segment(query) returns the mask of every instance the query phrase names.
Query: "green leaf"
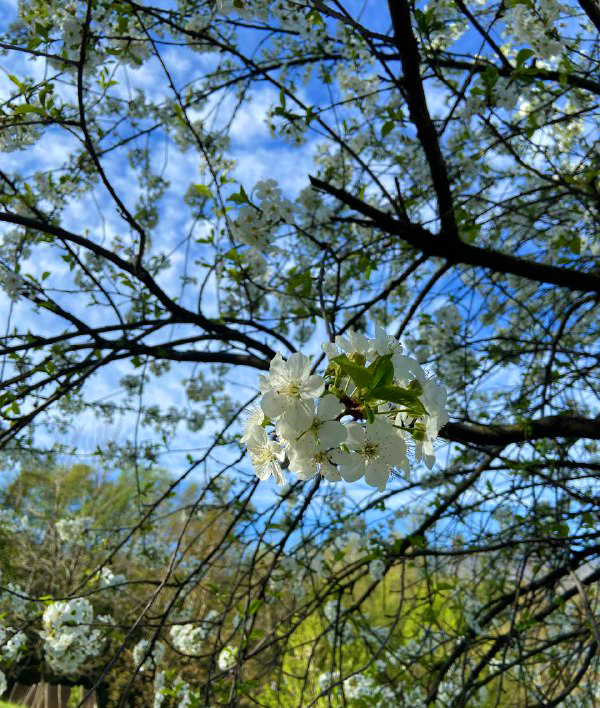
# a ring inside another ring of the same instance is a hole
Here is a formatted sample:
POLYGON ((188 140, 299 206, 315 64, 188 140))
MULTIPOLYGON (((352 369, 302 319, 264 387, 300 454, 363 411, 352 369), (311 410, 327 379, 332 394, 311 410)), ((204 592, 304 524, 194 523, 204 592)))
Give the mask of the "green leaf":
POLYGON ((577 234, 573 234, 569 244, 570 249, 574 254, 579 255, 581 251, 581 242, 580 238, 577 234))
POLYGON ((388 135, 392 130, 394 126, 394 122, 390 120, 391 121, 386 121, 382 127, 382 129, 381 134, 382 138, 388 135))
POLYGON ((229 196, 227 200, 235 203, 240 204, 250 203, 247 193, 245 191, 243 186, 240 186, 240 191, 229 196))
POLYGON ((420 382, 416 379, 413 379, 408 385, 407 389, 418 396, 421 396, 423 392, 423 388, 420 382))
POLYGON ((210 189, 208 186, 200 184, 194 184, 193 187, 196 192, 201 196, 208 197, 208 198, 212 197, 212 194, 210 189))
POLYGON ((392 385, 374 387, 369 398, 370 399, 376 399, 397 404, 403 406, 411 412, 417 415, 425 415, 427 411, 416 394, 408 389, 392 385))
POLYGON ((516 59, 517 69, 521 68, 524 64, 526 60, 535 55, 535 53, 532 49, 528 48, 522 48, 518 53, 516 59))
POLYGON ((11 74, 8 74, 8 77, 19 89, 23 91, 23 85, 21 81, 15 76, 11 74))
POLYGON ((372 372, 373 381, 372 385, 374 388, 382 386, 393 385, 394 375, 394 368, 391 359, 393 354, 388 354, 377 358, 367 369, 372 372))
POLYGON ((45 115, 45 111, 43 108, 29 104, 21 104, 16 107, 13 114, 18 115, 26 113, 35 113, 39 115, 45 115))
POLYGON ((247 614, 250 616, 254 615, 263 603, 263 601, 257 598, 256 598, 251 601, 251 602, 248 608, 248 610, 247 614))
POLYGON ((341 355, 332 359, 352 380, 357 387, 365 388, 371 388, 373 380, 371 372, 363 366, 352 361, 345 355, 341 355))

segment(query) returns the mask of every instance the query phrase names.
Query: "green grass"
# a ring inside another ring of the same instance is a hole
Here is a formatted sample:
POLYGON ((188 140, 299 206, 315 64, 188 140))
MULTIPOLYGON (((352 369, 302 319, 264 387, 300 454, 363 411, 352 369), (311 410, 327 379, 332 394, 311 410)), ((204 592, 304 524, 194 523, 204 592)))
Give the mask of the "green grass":
POLYGON ((3 701, 0 700, 0 708, 22 708, 19 704, 11 703, 3 701))

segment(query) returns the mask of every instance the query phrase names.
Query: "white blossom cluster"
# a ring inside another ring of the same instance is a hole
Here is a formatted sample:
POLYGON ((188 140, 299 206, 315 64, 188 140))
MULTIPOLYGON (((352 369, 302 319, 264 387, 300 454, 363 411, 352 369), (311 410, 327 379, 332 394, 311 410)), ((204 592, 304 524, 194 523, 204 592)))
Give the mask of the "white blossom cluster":
POLYGON ((111 569, 107 567, 103 567, 100 572, 99 583, 102 588, 106 588, 111 587, 118 586, 124 583, 126 579, 124 575, 120 574, 115 574, 111 569))
POLYGON ((3 612, 12 617, 25 618, 29 618, 34 605, 34 603, 23 589, 17 584, 8 581, 5 586, 5 590, 0 592, 0 608, 3 612))
POLYGON ((0 509, 0 525, 4 530, 16 533, 26 533, 32 529, 29 518, 26 515, 18 516, 13 509, 0 509))
POLYGON ((335 343, 323 343, 323 349, 330 361, 323 376, 311 372, 310 358, 300 353, 293 353, 286 362, 279 353, 271 361, 269 374, 260 377, 259 384, 262 395, 260 406, 249 407, 241 440, 250 452, 256 475, 263 481, 272 475, 280 486, 286 482, 281 465, 287 455, 289 467, 301 481, 320 473, 326 480, 353 482, 363 478, 367 484, 383 491, 393 470, 400 469, 408 473, 407 443, 414 445, 415 459, 424 461, 431 470, 435 459, 433 443, 448 418, 445 410, 446 394, 444 387, 428 378, 417 361, 403 354, 400 343, 377 327, 374 340, 351 330, 344 336, 336 337, 335 343), (274 436, 267 433, 266 426, 274 427, 274 436))
POLYGON ((0 661, 10 663, 16 660, 22 652, 28 641, 24 632, 20 631, 16 631, 10 627, 0 627, 0 661))
POLYGON ((90 517, 78 517, 74 519, 62 519, 56 522, 55 527, 59 538, 62 542, 81 544, 84 542, 84 535, 91 527, 94 520, 90 517))
POLYGON ((247 21, 260 21, 264 22, 278 20, 282 26, 292 29, 304 40, 310 39, 323 32, 323 24, 315 20, 313 16, 303 8, 301 4, 290 0, 217 0, 217 8, 219 13, 225 15, 235 15, 247 21))
POLYGON ((230 646, 228 645, 223 648, 220 653, 217 661, 219 669, 222 671, 228 671, 235 667, 236 663, 237 655, 238 651, 237 647, 230 646))
MULTIPOLYGON (((376 678, 363 672, 352 675, 342 681, 338 671, 321 673, 318 680, 320 692, 327 692, 339 690, 339 685, 343 683, 343 691, 346 701, 350 701, 349 705, 371 706, 398 705, 398 698, 390 687, 379 684, 376 678)), ((424 708, 424 703, 407 704, 403 701, 401 705, 411 705, 411 708, 424 708)))
POLYGON ((175 678, 169 690, 165 690, 167 675, 163 670, 156 672, 154 679, 154 699, 153 708, 161 708, 167 695, 174 695, 176 699, 178 708, 190 708, 194 699, 194 695, 188 683, 183 681, 180 677, 175 678))
POLYGON ((566 8, 554 0, 544 0, 536 3, 536 12, 528 4, 518 3, 510 6, 505 17, 505 34, 514 46, 524 45, 533 48, 537 57, 543 59, 552 60, 561 56, 564 48, 555 30, 555 25, 566 8))
POLYGON ((177 650, 184 654, 193 655, 200 654, 202 643, 205 640, 208 633, 208 628, 204 626, 196 626, 191 623, 181 625, 175 625, 170 630, 170 634, 173 645, 177 650))
POLYGON ((77 674, 85 662, 89 659, 97 656, 102 648, 102 634, 100 630, 91 628, 94 621, 94 611, 89 601, 84 598, 76 598, 71 600, 54 602, 45 609, 42 620, 43 630, 40 635, 44 640, 44 648, 47 660, 52 668, 56 671, 67 675, 77 674))
POLYGON ((464 17, 457 13, 455 5, 447 0, 433 0, 424 6, 423 11, 428 14, 431 13, 431 23, 427 38, 422 39, 430 50, 438 50, 447 49, 451 46, 466 32, 468 25, 464 17))
POLYGON ((377 705, 394 705, 396 697, 392 689, 388 686, 380 686, 373 677, 363 673, 359 673, 345 679, 343 683, 344 693, 349 700, 356 701, 362 700, 366 702, 371 702, 377 705))
POLYGON ((154 682, 154 699, 153 708, 160 708, 164 702, 165 698, 165 694, 163 690, 165 686, 166 675, 164 671, 159 671, 155 673, 154 682))
POLYGON ((246 204, 241 206, 233 226, 233 232, 236 239, 262 253, 270 247, 270 234, 274 226, 282 221, 289 224, 293 223, 295 208, 293 202, 282 196, 282 191, 279 187, 277 181, 273 179, 266 180, 257 182, 252 193, 254 198, 258 201, 258 205, 246 204))
POLYGON ((139 671, 150 671, 155 670, 158 665, 162 662, 165 652, 165 645, 159 641, 154 642, 150 651, 150 641, 142 638, 136 645, 133 650, 133 659, 136 666, 140 666, 139 671))
MULTIPOLYGON (((10 299, 14 302, 19 300, 27 289, 27 283, 19 274, 7 268, 0 269, 0 284, 8 297, 10 299)), ((0 150, 2 147, 1 142, 0 144, 0 150)))
POLYGON ((260 19, 266 22, 269 16, 269 4, 263 0, 217 0, 217 5, 219 12, 226 15, 235 14, 246 20, 260 19))

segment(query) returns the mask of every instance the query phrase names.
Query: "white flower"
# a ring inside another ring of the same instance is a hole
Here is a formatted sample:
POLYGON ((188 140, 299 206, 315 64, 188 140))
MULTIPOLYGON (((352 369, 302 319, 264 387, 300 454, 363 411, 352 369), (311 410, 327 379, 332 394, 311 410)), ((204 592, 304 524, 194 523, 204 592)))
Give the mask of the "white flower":
POLYGON ((413 358, 399 353, 395 353, 392 358, 392 362, 394 367, 394 375, 401 385, 405 385, 412 380, 416 380, 423 384, 426 379, 425 373, 417 360, 413 358))
POLYGON ((264 420, 264 414, 261 408, 257 404, 252 404, 245 409, 245 415, 243 423, 243 434, 240 439, 242 443, 247 443, 250 438, 251 433, 254 426, 261 426, 264 420))
POLYGON ((115 574, 112 570, 107 567, 103 567, 100 572, 100 576, 99 580, 100 586, 104 588, 109 587, 120 585, 125 582, 125 576, 121 574, 115 574))
MULTIPOLYGON (((423 383, 422 401, 429 414, 419 419, 425 424, 423 440, 415 440, 415 458, 417 462, 423 460, 427 467, 431 470, 435 461, 435 454, 433 443, 438 435, 439 431, 448 420, 448 416, 445 408, 446 398, 446 388, 430 378, 423 383)), ((410 416, 401 413, 396 416, 395 425, 406 425, 411 420, 410 416)))
POLYGON ((399 341, 394 337, 388 334, 380 326, 375 326, 375 337, 371 340, 363 334, 350 329, 346 332, 345 336, 337 336, 335 339, 335 344, 328 342, 322 343, 322 349, 330 359, 340 354, 340 349, 347 354, 349 358, 364 358, 365 361, 372 361, 379 356, 384 356, 390 354, 402 354, 402 347, 399 341))
POLYGON ((328 451, 337 448, 347 438, 347 431, 345 425, 334 419, 344 412, 344 407, 334 395, 326 394, 318 404, 317 413, 309 429, 299 435, 293 430, 283 424, 277 426, 278 435, 289 443, 288 453, 290 469, 297 473, 299 479, 304 480, 310 479, 318 472, 329 481, 339 481, 341 476, 328 451))
MULTIPOLYGON (((27 637, 22 631, 15 632, 11 627, 0 627, 0 659, 3 661, 13 662, 19 655, 28 642, 27 637)), ((2 695, 2 691, 0 691, 0 696, 2 695)))
POLYGON ((337 345, 331 342, 323 342, 321 346, 322 349, 329 359, 332 359, 340 355, 340 351, 337 345))
POLYGON ((351 358, 357 355, 362 356, 366 359, 371 351, 371 346, 367 337, 363 334, 350 329, 346 332, 346 336, 336 336, 335 341, 339 348, 347 354, 351 358))
MULTIPOLYGON (((371 702, 375 694, 379 689, 373 678, 362 674, 356 674, 344 680, 343 684, 344 688, 344 692, 347 698, 353 701, 361 699, 371 702)), ((379 705, 379 701, 371 704, 374 705, 379 705)))
POLYGON ((369 567, 369 573, 372 579, 376 581, 379 581, 383 579, 385 572, 385 562, 380 559, 375 559, 370 562, 369 567))
POLYGON ((238 651, 238 647, 227 646, 222 649, 219 655, 218 660, 218 666, 221 671, 228 671, 232 669, 235 665, 238 651))
POLYGON ((18 274, 7 269, 6 271, 0 273, 0 282, 3 286, 6 293, 11 300, 15 301, 19 300, 27 288, 26 281, 18 274))
POLYGON ((245 244, 263 251, 267 249, 269 244, 269 235, 267 226, 264 222, 259 211, 254 206, 244 205, 239 209, 238 214, 233 226, 233 230, 235 238, 245 244))
POLYGON ((165 647, 163 643, 159 641, 154 642, 151 651, 149 651, 150 641, 142 638, 136 645, 133 650, 133 659, 136 666, 140 666, 139 671, 145 671, 151 669, 155 669, 161 662, 164 656, 165 651, 165 647))
POLYGON ((300 434, 288 426, 283 421, 277 427, 278 435, 290 443, 293 452, 298 455, 302 455, 303 450, 309 453, 316 449, 327 450, 338 447, 347 437, 346 427, 336 419, 346 410, 335 395, 325 394, 318 404, 316 414, 308 428, 300 434))
MULTIPOLYGON (((280 199, 270 203, 266 212, 269 217, 274 221, 281 220, 288 224, 293 224, 295 220, 296 209, 294 204, 288 199, 280 199)), ((267 205, 261 204, 261 208, 263 208, 267 205)))
POLYGON ((250 436, 247 443, 247 447, 250 453, 256 476, 262 480, 266 480, 271 474, 275 479, 277 484, 281 486, 285 485, 285 478, 281 470, 281 464, 285 455, 282 445, 269 439, 264 429, 258 426, 254 426, 251 431, 250 436))
POLYGON ((281 196, 281 191, 276 180, 272 179, 268 179, 266 180, 257 182, 255 186, 255 195, 259 200, 274 201, 279 200, 281 196))
POLYGON ((184 625, 175 625, 170 630, 170 634, 174 647, 179 651, 185 654, 200 654, 202 643, 206 637, 208 631, 203 627, 196 627, 192 624, 186 624, 184 625))
POLYGON ((339 481, 341 478, 340 472, 328 453, 324 452, 316 447, 313 452, 301 455, 292 453, 290 456, 289 465, 290 469, 297 474, 298 479, 303 480, 307 480, 311 478, 318 472, 327 480, 333 482, 339 481))
POLYGON ((422 402, 428 412, 427 428, 429 432, 437 434, 443 425, 448 422, 448 416, 445 407, 447 396, 445 387, 432 379, 428 379, 423 385, 422 402))
POLYGON ((342 477, 348 482, 356 481, 364 475, 366 483, 371 486, 377 487, 380 491, 384 490, 392 467, 402 467, 406 461, 406 444, 402 438, 389 423, 378 418, 374 423, 363 426, 356 423, 351 423, 347 425, 348 432, 347 445, 351 452, 345 452, 335 453, 335 458, 339 466, 342 477))
POLYGON ((314 399, 320 397, 323 392, 325 383, 321 376, 310 374, 310 359, 299 352, 292 354, 288 361, 284 361, 279 353, 271 360, 269 376, 260 376, 260 387, 264 394, 261 403, 263 411, 269 418, 275 419, 281 416, 286 424, 295 430, 302 431, 307 429, 313 421, 314 399))
POLYGON ((160 708, 163 703, 165 698, 165 694, 163 690, 165 683, 165 671, 160 671, 156 673, 154 680, 154 691, 155 691, 153 708, 160 708))
POLYGON ((46 659, 51 667, 57 672, 67 675, 75 675, 80 671, 86 660, 97 655, 101 651, 103 645, 101 633, 96 629, 92 629, 90 625, 94 622, 93 608, 86 598, 76 598, 69 601, 62 601, 54 602, 45 609, 42 619, 43 629, 40 634, 44 642, 44 648, 46 659))
POLYGON ((402 347, 399 341, 394 337, 387 334, 381 327, 377 326, 375 328, 375 338, 370 342, 371 348, 377 355, 382 356, 390 354, 402 354, 402 347))
POLYGON ((60 540, 66 542, 82 544, 84 541, 83 535, 92 527, 93 519, 89 517, 80 517, 73 519, 63 519, 56 522, 55 527, 60 540))

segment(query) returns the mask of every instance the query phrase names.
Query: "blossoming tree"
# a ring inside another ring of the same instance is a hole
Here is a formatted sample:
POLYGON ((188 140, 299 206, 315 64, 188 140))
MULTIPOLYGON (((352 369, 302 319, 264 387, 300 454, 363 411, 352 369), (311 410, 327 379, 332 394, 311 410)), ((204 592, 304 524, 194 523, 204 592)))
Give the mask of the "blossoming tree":
MULTIPOLYGON (((125 654, 135 661, 114 705, 125 706, 145 676, 154 683, 155 705, 311 705, 594 706, 598 697, 598 392, 600 161, 597 148, 600 87, 600 7, 595 0, 380 0, 175 0, 157 3, 128 0, 21 0, 1 26, 2 90, 0 121, 0 280, 5 324, 1 342, 0 443, 7 476, 48 456, 95 455, 108 469, 134 469, 130 506, 138 515, 102 542, 106 562, 180 514, 177 530, 156 553, 120 642, 106 654, 102 681, 125 654), (167 489, 144 488, 144 473, 159 460, 175 474, 167 489)), ((66 597, 31 597, 31 622, 43 622, 50 664, 66 646, 79 667, 101 655, 97 628, 92 586, 70 584, 66 597)), ((29 620, 23 616, 3 640, 6 677, 16 676, 20 652, 12 645, 29 620)), ((57 533, 74 536, 86 517, 57 510, 57 533)))

